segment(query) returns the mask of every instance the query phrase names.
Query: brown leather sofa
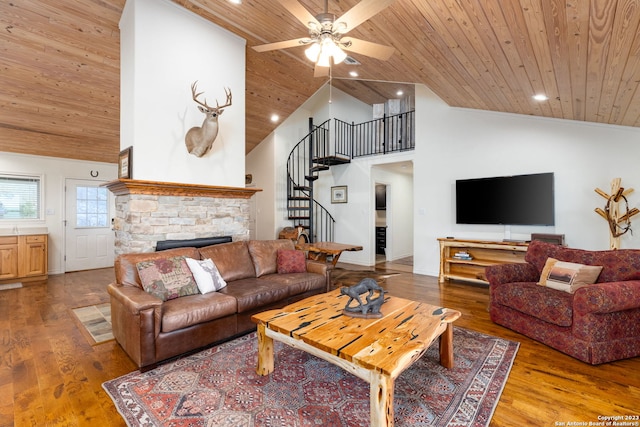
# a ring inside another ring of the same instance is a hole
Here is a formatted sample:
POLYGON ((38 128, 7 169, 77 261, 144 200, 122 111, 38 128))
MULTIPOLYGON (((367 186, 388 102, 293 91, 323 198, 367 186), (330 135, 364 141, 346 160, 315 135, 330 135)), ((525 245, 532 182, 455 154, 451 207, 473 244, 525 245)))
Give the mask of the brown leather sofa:
POLYGON ((277 249, 294 249, 294 243, 288 239, 265 241, 256 240, 227 243, 200 248, 180 248, 151 253, 120 254, 115 261, 115 282, 108 286, 111 304, 111 316, 114 338, 142 371, 152 368, 159 362, 254 330, 256 326, 250 319, 253 314, 267 310, 279 308, 304 298, 327 291, 330 284, 330 265, 306 259, 307 272, 277 274, 277 249), (139 261, 146 261, 183 255, 195 259, 211 258, 228 286, 216 292, 186 296, 164 301, 145 291, 142 286, 136 265, 139 261))

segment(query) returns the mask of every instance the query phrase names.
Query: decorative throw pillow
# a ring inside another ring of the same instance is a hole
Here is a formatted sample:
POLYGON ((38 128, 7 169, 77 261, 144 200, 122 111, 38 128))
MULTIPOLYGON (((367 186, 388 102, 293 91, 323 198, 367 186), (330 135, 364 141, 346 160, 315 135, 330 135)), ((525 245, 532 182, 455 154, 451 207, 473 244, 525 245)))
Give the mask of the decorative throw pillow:
POLYGON ((198 288, 202 294, 204 294, 217 291, 223 288, 228 284, 226 282, 222 277, 214 263, 211 259, 199 260, 190 258, 186 258, 186 261, 195 279, 198 288))
POLYGON ((181 296, 192 295, 198 293, 198 287, 188 266, 183 256, 178 257, 164 258, 139 262, 136 265, 144 290, 149 293, 165 301, 177 298, 181 296))
POLYGON ((599 275, 603 268, 602 266, 589 266, 577 263, 565 262, 552 258, 548 258, 541 274, 539 285, 571 293, 582 287, 595 283, 599 275))
POLYGON ((277 251, 277 271, 279 274, 290 273, 302 273, 306 272, 306 259, 304 251, 296 250, 281 249, 277 251))

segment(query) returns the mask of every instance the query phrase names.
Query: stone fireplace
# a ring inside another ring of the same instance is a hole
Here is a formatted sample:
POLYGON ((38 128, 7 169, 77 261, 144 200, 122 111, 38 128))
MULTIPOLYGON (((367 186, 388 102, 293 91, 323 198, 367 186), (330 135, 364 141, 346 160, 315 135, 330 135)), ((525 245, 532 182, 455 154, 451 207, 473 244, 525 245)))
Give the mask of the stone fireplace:
POLYGON ((154 252, 157 241, 168 240, 182 240, 218 236, 231 236, 234 241, 249 239, 249 199, 261 189, 213 186, 121 179, 105 184, 116 197, 116 213, 113 226, 115 233, 115 255, 137 252, 154 252))

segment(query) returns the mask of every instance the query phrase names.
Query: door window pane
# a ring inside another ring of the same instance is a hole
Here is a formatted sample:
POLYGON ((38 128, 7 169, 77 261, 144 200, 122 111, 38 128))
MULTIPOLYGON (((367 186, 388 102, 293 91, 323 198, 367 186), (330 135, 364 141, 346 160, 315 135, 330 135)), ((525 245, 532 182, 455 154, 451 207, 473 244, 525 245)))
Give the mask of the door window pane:
POLYGON ((76 227, 105 227, 109 226, 108 219, 108 193, 106 188, 85 186, 76 186, 76 227))

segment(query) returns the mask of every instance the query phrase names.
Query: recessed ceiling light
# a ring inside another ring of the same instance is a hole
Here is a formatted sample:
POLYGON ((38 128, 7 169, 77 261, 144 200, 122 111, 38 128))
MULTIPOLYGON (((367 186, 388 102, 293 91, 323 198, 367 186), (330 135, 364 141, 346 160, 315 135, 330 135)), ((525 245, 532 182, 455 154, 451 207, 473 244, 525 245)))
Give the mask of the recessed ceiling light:
POLYGON ((357 71, 350 71, 349 74, 352 77, 358 77, 358 75, 357 71))
POLYGON ((273 121, 274 123, 279 121, 279 116, 276 114, 272 114, 271 119, 272 123, 273 121))
POLYGON ((545 94, 537 94, 533 96, 533 99, 537 101, 545 101, 549 99, 545 94))
POLYGON ((397 96, 401 96, 403 95, 403 91, 402 90, 398 90, 396 93, 397 96))
POLYGON ((242 2, 242 0, 229 0, 231 3, 236 4, 241 4, 242 2))

